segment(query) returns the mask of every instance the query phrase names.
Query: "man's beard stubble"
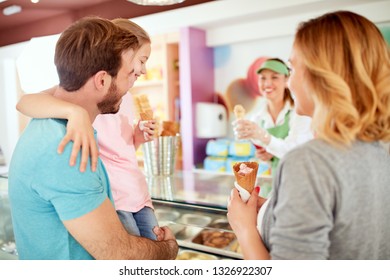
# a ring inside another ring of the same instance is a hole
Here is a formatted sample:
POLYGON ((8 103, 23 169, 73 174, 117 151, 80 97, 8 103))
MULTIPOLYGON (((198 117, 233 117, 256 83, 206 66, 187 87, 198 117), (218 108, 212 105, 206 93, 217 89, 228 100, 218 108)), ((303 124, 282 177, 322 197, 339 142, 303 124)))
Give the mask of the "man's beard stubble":
POLYGON ((119 95, 117 87, 116 82, 114 79, 111 83, 110 87, 106 96, 102 101, 97 104, 98 108, 102 115, 103 114, 114 114, 118 112, 119 110, 122 97, 123 96, 119 95))

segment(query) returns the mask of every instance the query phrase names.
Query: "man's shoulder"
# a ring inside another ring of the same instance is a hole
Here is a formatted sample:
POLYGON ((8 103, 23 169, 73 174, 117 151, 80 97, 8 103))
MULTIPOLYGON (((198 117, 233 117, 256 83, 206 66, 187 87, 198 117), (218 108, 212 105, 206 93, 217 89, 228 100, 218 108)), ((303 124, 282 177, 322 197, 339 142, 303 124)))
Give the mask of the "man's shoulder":
POLYGON ((67 120, 62 119, 50 118, 33 118, 29 124, 29 126, 31 126, 35 128, 37 128, 37 127, 50 129, 51 128, 66 128, 67 120))
POLYGON ((65 120, 49 118, 41 118, 39 119, 33 118, 28 124, 25 129, 23 133, 24 134, 28 133, 30 134, 43 133, 47 133, 47 135, 40 135, 43 136, 47 136, 45 137, 41 137, 42 139, 47 137, 48 136, 58 134, 65 134, 66 130, 66 125, 67 121, 65 120))
POLYGON ((66 126, 62 123, 54 119, 32 119, 26 127, 19 139, 13 154, 14 161, 24 163, 29 157, 30 164, 39 165, 43 164, 46 161, 58 157, 57 148, 66 131, 66 126))

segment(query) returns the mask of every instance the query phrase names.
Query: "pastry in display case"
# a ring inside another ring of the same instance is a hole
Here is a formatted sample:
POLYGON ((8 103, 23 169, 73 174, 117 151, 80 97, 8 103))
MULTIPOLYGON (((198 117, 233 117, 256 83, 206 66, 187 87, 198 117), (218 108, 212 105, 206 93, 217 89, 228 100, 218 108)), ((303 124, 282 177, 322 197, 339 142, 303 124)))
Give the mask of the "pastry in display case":
POLYGON ((210 254, 194 251, 190 250, 180 250, 177 257, 176 256, 176 260, 217 260, 219 259, 215 256, 210 254))
POLYGON ((227 220, 217 220, 209 225, 210 228, 214 228, 213 230, 209 229, 202 230, 192 241, 195 243, 203 245, 221 249, 226 248, 231 245, 231 244, 236 238, 227 220))
MULTIPOLYGON (((213 213, 209 210, 205 211, 198 209, 194 209, 189 206, 185 208, 165 205, 160 205, 155 203, 156 215, 160 226, 167 226, 171 229, 175 236, 179 245, 182 249, 195 250, 199 252, 213 255, 218 259, 225 258, 238 259, 242 259, 242 255, 238 249, 236 237, 226 219, 226 213, 213 213)), ((191 259, 186 257, 182 256, 180 259, 191 259)))

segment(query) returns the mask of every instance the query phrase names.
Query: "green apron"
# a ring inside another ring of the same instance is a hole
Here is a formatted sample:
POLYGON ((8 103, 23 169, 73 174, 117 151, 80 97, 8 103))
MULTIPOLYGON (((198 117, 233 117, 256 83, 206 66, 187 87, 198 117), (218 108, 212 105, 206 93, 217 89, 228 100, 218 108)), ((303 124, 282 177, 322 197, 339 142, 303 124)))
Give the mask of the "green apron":
MULTIPOLYGON (((288 135, 290 127, 289 128, 290 113, 290 109, 286 114, 284 119, 284 123, 280 125, 267 129, 268 133, 277 138, 281 139, 285 139, 288 135)), ((270 160, 271 164, 271 175, 274 176, 280 159, 275 156, 270 160)), ((262 125, 265 124, 263 120, 262 125)))

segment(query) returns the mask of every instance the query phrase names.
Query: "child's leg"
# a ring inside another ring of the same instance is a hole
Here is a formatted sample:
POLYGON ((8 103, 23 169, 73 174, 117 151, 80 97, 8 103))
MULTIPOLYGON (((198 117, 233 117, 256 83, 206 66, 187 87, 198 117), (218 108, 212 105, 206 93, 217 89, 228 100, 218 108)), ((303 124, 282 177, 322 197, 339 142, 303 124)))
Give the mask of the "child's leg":
POLYGON ((154 232, 153 233, 153 228, 158 225, 158 223, 156 217, 154 213, 154 210, 149 207, 145 207, 136 213, 133 213, 134 218, 137 224, 141 236, 154 240, 156 240, 156 236, 154 232))
POLYGON ((129 234, 137 236, 140 236, 140 232, 138 228, 136 220, 134 218, 133 213, 121 210, 117 210, 117 213, 123 225, 129 234))

